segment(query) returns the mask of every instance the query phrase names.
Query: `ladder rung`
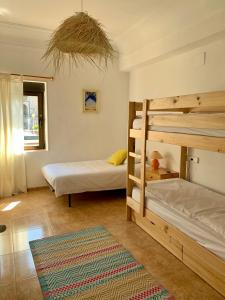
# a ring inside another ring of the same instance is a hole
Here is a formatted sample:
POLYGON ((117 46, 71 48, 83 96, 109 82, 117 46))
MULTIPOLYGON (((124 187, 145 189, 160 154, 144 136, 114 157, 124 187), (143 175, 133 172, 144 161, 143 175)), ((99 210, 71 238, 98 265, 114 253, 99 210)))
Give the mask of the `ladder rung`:
POLYGON ((137 184, 141 184, 141 179, 137 178, 136 176, 130 175, 129 174, 129 179, 130 179, 137 183, 137 184))
POLYGON ((138 214, 140 211, 140 203, 139 203, 133 199, 134 198, 128 196, 127 199, 127 205, 137 212, 138 214))
POLYGON ((129 156, 136 158, 141 159, 141 155, 133 152, 129 152, 129 156))

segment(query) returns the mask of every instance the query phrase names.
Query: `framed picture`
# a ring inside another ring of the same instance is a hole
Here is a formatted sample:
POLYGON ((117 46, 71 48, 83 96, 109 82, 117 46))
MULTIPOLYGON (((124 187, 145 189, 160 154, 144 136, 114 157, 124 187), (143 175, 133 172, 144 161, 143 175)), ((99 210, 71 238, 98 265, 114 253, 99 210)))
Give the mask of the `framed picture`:
POLYGON ((84 90, 83 93, 83 111, 86 112, 97 112, 98 110, 98 92, 95 90, 84 90))

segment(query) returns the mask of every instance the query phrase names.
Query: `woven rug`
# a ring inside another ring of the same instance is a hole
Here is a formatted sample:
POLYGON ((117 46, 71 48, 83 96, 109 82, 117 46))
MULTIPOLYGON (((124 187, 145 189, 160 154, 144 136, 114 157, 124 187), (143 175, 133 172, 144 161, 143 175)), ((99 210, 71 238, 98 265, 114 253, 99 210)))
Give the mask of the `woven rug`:
POLYGON ((137 300, 147 299, 152 300, 172 300, 176 299, 170 295, 168 291, 155 281, 153 277, 147 272, 141 264, 137 262, 127 250, 103 227, 95 227, 76 232, 63 235, 50 237, 29 242, 39 280, 43 293, 44 299, 91 299, 108 300, 113 299, 126 300, 124 299, 137 300))

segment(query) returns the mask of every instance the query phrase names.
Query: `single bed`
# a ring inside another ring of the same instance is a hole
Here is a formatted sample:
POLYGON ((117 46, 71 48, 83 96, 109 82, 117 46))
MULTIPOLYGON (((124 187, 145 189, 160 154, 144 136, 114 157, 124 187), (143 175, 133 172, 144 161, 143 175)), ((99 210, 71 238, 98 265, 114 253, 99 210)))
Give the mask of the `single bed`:
MULTIPOLYGON (((146 193, 145 207, 157 214, 163 219, 176 227, 206 248, 220 257, 225 260, 225 197, 208 189, 193 183, 188 182, 182 179, 168 179, 166 180, 152 181, 147 184, 146 193)), ((135 201, 140 202, 140 190, 138 187, 134 187, 132 193, 132 197, 135 201)))
POLYGON ((64 195, 69 195, 69 205, 71 205, 70 195, 75 193, 79 193, 92 191, 111 190, 118 189, 122 189, 126 188, 126 173, 127 165, 123 164, 118 166, 115 166, 106 162, 105 160, 91 160, 93 161, 88 161, 72 162, 64 163, 48 164, 42 168, 42 172, 46 180, 55 192, 56 197, 64 195))

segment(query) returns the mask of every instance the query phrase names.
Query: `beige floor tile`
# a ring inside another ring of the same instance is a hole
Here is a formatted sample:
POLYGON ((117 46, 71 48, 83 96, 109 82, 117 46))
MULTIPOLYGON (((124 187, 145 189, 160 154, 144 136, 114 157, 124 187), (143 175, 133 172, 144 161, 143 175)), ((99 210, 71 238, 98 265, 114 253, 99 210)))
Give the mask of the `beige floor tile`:
POLYGON ((43 300, 43 298, 41 290, 38 279, 36 278, 32 278, 28 279, 19 281, 16 282, 16 299, 19 300, 43 300))
POLYGON ((47 227, 48 225, 48 217, 46 213, 41 214, 31 215, 15 218, 11 221, 12 225, 12 229, 14 233, 16 233, 22 231, 28 231, 37 228, 43 227, 47 227))
POLYGON ((25 279, 37 276, 34 264, 32 255, 29 249, 24 251, 17 252, 14 254, 15 266, 15 275, 16 281, 25 279))
POLYGON ((8 235, 0 235, 0 255, 4 255, 12 253, 13 251, 12 237, 11 234, 6 234, 8 235))
POLYGON ((9 284, 14 282, 15 278, 14 260, 13 254, 9 254, 5 255, 1 255, 0 258, 0 285, 4 285, 9 284))
POLYGON ((13 240, 14 252, 22 251, 30 249, 29 242, 30 241, 43 238, 44 237, 50 236, 52 233, 50 228, 46 227, 39 227, 29 230, 22 231, 15 233, 13 233, 13 240))
POLYGON ((17 300, 16 293, 16 289, 14 284, 8 284, 6 285, 0 285, 0 300, 17 300))
POLYGON ((12 219, 17 218, 19 218, 25 216, 35 215, 34 212, 35 211, 37 211, 37 208, 34 206, 33 208, 30 204, 29 206, 23 206, 15 208, 11 213, 11 217, 12 219))
POLYGON ((65 227, 66 224, 79 223, 78 220, 81 220, 81 217, 80 217, 78 212, 75 213, 77 214, 74 214, 71 212, 66 211, 62 210, 57 212, 52 212, 48 214, 49 216, 50 223, 52 227, 52 228, 57 227, 65 227))
POLYGON ((99 226, 99 223, 95 221, 88 221, 90 222, 86 222, 82 223, 78 222, 63 224, 54 225, 53 229, 54 235, 58 235, 70 232, 72 232, 80 230, 91 227, 99 226))

